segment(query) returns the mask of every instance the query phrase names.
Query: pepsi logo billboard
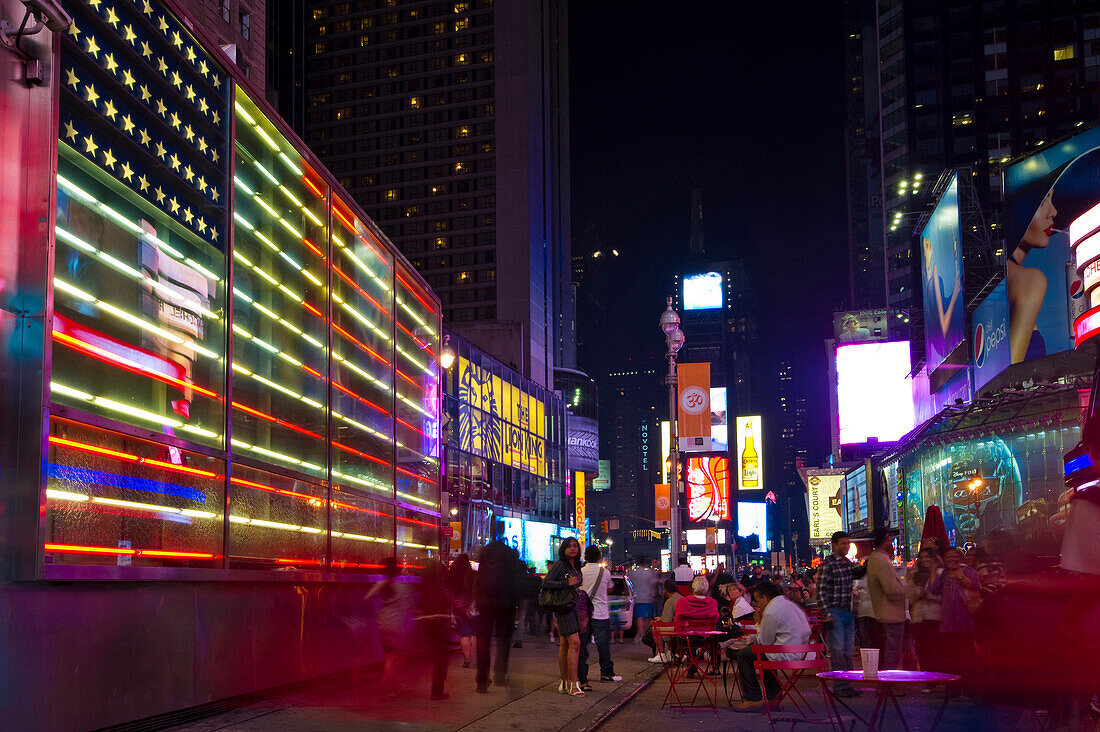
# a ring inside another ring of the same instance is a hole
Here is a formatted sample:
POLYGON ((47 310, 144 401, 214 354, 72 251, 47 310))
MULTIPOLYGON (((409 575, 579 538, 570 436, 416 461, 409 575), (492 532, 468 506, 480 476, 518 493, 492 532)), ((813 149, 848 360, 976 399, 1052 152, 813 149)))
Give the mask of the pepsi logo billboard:
POLYGON ((1010 365, 1011 352, 1009 346, 1009 320, 1006 282, 1002 281, 975 310, 972 321, 972 346, 975 386, 978 390, 1010 365))

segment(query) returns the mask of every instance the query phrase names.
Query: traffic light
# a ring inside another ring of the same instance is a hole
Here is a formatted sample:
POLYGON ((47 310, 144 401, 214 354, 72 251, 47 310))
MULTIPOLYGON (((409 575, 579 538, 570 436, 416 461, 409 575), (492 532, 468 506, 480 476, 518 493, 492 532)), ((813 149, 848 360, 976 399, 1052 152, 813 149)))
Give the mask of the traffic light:
POLYGON ((603 534, 610 534, 608 527, 608 522, 606 519, 601 521, 600 527, 603 534))

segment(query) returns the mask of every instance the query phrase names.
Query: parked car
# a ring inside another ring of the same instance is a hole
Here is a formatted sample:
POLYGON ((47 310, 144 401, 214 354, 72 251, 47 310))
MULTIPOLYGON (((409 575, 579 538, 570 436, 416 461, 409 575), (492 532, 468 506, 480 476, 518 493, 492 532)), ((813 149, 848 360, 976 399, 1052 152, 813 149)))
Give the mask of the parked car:
POLYGON ((612 586, 608 594, 608 603, 612 630, 623 630, 625 635, 632 635, 635 630, 634 614, 633 610, 635 602, 634 591, 629 579, 622 572, 612 572, 612 586))

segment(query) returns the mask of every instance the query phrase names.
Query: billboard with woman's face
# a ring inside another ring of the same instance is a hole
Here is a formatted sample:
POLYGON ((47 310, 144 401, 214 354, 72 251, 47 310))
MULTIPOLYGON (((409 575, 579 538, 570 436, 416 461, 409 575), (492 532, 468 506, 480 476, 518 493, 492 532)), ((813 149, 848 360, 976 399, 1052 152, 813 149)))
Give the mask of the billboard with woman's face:
POLYGON ((961 242, 961 223, 959 207, 957 174, 945 190, 920 235, 925 326, 926 361, 930 372, 935 371, 966 338, 963 292, 963 264, 961 242))
POLYGON ((1071 223, 1100 203, 1100 128, 1094 128, 1007 167, 1004 174, 1005 208, 1005 239, 1008 253, 1006 274, 1011 364, 1069 349, 1073 346, 1071 324, 1075 315, 1086 308, 1086 294, 1079 279, 1078 264, 1082 270, 1089 262, 1075 259, 1068 232, 1071 223))

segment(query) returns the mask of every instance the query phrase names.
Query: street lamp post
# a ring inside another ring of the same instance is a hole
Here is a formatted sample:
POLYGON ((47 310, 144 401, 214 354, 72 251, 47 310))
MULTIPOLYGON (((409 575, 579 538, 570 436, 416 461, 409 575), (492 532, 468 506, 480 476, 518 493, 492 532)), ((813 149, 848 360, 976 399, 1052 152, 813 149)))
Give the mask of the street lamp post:
POLYGON ((669 368, 666 381, 669 391, 669 410, 671 439, 670 462, 671 467, 670 474, 670 561, 675 566, 680 549, 679 503, 678 426, 676 357, 684 342, 684 336, 680 328, 680 318, 672 306, 672 297, 667 297, 667 309, 660 315, 659 326, 665 335, 669 368))
POLYGON ((980 512, 979 493, 983 484, 983 480, 979 477, 975 477, 968 485, 974 500, 975 524, 974 531, 975 543, 979 535, 980 525, 980 512))

